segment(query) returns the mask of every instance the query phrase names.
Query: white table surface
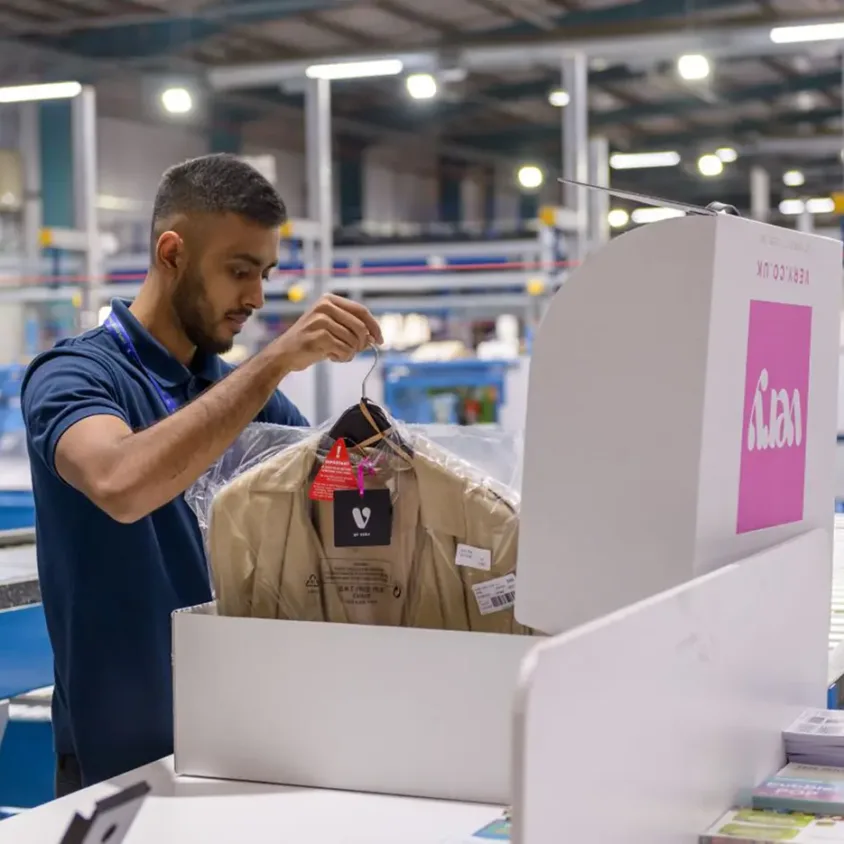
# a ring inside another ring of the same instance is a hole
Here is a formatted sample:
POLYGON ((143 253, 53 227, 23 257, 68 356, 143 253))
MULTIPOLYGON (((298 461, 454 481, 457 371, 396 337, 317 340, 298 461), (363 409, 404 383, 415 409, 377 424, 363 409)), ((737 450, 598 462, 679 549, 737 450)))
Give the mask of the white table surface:
POLYGON ((97 800, 144 778, 152 788, 123 844, 185 844, 195 841, 205 844, 396 844, 463 844, 471 841, 475 832, 501 816, 501 808, 463 803, 282 787, 249 783, 175 777, 171 757, 105 784, 101 784, 0 822, 0 844, 58 844, 75 810, 89 816, 97 800))
POLYGON ((834 682, 844 674, 844 515, 836 514, 835 519, 832 597, 829 644, 829 681, 834 682))
POLYGON ((35 544, 0 547, 0 585, 23 580, 33 580, 37 578, 37 568, 35 544))

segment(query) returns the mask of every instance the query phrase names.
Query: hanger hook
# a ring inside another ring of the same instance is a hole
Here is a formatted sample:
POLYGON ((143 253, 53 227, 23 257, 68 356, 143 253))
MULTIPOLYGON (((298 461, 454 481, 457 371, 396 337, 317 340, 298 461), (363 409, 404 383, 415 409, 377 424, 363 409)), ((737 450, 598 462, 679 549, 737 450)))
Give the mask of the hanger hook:
POLYGON ((361 396, 364 400, 367 398, 366 391, 366 386, 367 382, 377 367, 380 359, 380 351, 378 347, 375 343, 370 343, 370 348, 374 351, 375 357, 372 365, 366 375, 364 376, 361 387, 361 396))

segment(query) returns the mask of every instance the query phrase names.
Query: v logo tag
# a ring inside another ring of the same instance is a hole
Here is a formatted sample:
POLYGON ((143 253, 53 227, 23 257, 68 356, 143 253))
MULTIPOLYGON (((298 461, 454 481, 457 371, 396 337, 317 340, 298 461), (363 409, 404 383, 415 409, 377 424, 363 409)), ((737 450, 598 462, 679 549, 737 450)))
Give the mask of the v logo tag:
POLYGON ((371 510, 368 506, 361 509, 357 507, 353 509, 352 514, 357 528, 363 530, 367 525, 371 516, 371 510))

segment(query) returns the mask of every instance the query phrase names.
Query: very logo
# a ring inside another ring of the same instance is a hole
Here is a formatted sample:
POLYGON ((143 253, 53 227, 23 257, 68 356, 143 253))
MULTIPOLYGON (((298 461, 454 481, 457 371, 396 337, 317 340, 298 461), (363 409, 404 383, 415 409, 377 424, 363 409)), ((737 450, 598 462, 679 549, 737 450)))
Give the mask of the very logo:
POLYGON ((390 491, 386 488, 364 489, 363 495, 359 490, 336 490, 334 494, 334 544, 336 548, 347 547, 386 546, 391 545, 392 527, 392 504, 390 491))
POLYGON ((371 516, 371 510, 369 507, 359 508, 355 507, 352 512, 353 518, 358 529, 362 530, 366 528, 371 516))
POLYGON ((809 406, 809 380, 812 328, 812 309, 808 306, 754 299, 750 303, 743 413, 740 431, 740 465, 736 532, 743 533, 797 522, 803 519, 805 493, 809 406))
POLYGON ((748 451, 762 451, 768 449, 777 449, 802 446, 803 438, 803 418, 800 392, 796 387, 790 393, 785 389, 778 389, 769 385, 769 373, 767 368, 762 368, 756 383, 747 430, 746 442, 748 451))

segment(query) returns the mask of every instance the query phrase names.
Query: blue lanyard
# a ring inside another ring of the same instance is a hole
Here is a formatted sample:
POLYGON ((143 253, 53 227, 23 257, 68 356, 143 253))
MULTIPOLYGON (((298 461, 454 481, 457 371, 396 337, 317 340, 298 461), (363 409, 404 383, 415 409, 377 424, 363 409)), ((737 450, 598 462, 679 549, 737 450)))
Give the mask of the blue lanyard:
POLYGON ((179 406, 176 400, 165 392, 157 381, 143 364, 126 330, 112 312, 107 318, 104 324, 105 328, 118 343, 124 353, 144 374, 155 390, 162 401, 168 414, 175 412, 179 406))

